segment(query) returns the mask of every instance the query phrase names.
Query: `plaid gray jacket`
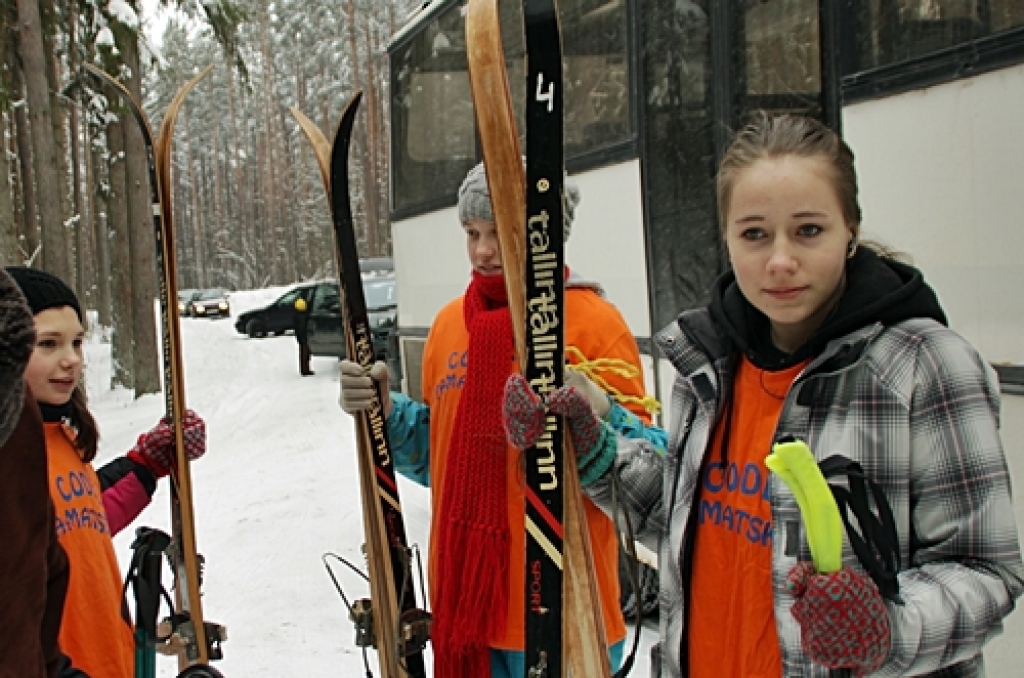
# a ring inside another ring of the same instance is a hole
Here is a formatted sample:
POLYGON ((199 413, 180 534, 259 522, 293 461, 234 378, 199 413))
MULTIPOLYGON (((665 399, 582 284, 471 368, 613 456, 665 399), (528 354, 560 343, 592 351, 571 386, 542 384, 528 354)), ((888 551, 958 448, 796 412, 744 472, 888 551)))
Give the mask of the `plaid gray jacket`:
MULTIPOLYGON (((889 660, 874 676, 984 676, 982 645, 1002 631, 1002 621, 1024 589, 1024 572, 1011 502, 1009 473, 998 432, 1000 398, 993 370, 962 337, 935 321, 920 319, 885 327, 875 324, 833 341, 797 378, 785 400, 775 436, 787 433, 807 441, 819 460, 838 453, 861 463, 867 475, 881 485, 891 505, 898 529, 903 571, 898 576, 902 604, 887 603, 891 618, 892 648, 889 660)), ((652 678, 680 678, 685 675, 682 656, 684 633, 683 560, 700 468, 732 382, 733 348, 715 327, 706 309, 691 311, 657 335, 656 342, 678 371, 673 389, 668 455, 659 454, 644 441, 620 439, 613 470, 586 490, 607 512, 613 510, 612 474, 622 486, 614 508, 627 510, 642 542, 660 555, 660 644, 653 649, 652 678)), ((794 601, 783 584, 795 563, 811 559, 796 501, 781 479, 771 476, 773 585, 775 613, 785 677, 827 678, 828 670, 811 662, 801 651, 799 626, 789 612, 794 601)), ((860 567, 847 541, 844 545, 844 564, 860 567)))

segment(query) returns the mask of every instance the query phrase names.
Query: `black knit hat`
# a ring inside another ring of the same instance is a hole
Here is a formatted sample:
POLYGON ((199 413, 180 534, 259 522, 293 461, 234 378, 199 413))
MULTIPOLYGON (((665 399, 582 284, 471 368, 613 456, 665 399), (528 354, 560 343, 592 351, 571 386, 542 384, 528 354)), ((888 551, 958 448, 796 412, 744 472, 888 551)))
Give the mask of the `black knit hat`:
POLYGON ((73 308, 78 316, 80 321, 84 321, 83 315, 78 299, 72 289, 56 276, 41 270, 22 267, 6 267, 7 271, 14 279, 23 292, 34 316, 47 309, 68 306, 73 308))

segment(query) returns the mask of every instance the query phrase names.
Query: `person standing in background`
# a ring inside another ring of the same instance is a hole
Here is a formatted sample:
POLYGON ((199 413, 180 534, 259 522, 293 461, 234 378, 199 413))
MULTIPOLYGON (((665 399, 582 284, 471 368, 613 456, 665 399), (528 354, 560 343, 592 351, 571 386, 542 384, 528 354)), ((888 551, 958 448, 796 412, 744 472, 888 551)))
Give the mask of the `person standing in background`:
POLYGON ((301 376, 310 376, 315 374, 310 367, 311 354, 308 342, 308 330, 309 312, 308 303, 304 296, 300 295, 296 299, 294 303, 294 327, 295 335, 299 348, 299 368, 301 376))

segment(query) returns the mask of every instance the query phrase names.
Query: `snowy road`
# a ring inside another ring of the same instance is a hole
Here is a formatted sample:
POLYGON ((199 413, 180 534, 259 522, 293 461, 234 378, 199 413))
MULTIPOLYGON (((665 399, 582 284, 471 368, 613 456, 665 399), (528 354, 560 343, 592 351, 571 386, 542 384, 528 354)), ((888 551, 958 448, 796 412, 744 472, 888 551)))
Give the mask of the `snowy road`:
MULTIPOLYGON (((227 625, 230 639, 224 646, 225 659, 216 665, 230 678, 315 678, 365 676, 361 652, 354 646, 352 625, 320 559, 328 550, 361 564, 362 527, 351 420, 337 407, 338 373, 335 359, 313 358, 314 377, 298 377, 297 346, 292 336, 252 340, 235 333, 232 320, 182 319, 188 406, 199 411, 208 423, 209 454, 193 466, 199 549, 208 559, 203 610, 207 618, 227 625)), ((162 397, 148 396, 134 402, 126 391, 109 391, 110 347, 91 339, 87 346, 87 374, 91 404, 101 428, 101 452, 96 465, 131 448, 138 433, 151 427, 163 411, 162 397)), ((1018 612, 1008 620, 1006 633, 991 644, 986 654, 990 676, 1020 675, 1016 668, 1024 664, 1024 613, 1018 612)), ((1024 483, 1024 396, 1007 396, 1004 400, 1004 438, 1019 497, 1024 483)), ((426 548, 430 503, 426 490, 403 480, 400 486, 410 540, 426 548)), ((168 490, 163 483, 154 501, 137 523, 169 530, 168 490)), ((235 313, 274 298, 275 290, 235 294, 232 299, 235 313)), ((642 650, 631 675, 640 678, 648 676, 647 652, 657 630, 645 630, 642 650)), ((336 570, 348 596, 366 596, 366 587, 353 573, 336 570)), ((123 565, 128 561, 133 529, 116 537, 115 546, 123 565)), ((176 661, 158 658, 160 677, 175 677, 176 661)), ((1019 498, 1015 506, 1018 523, 1024 525, 1024 510, 1019 498)), ((378 676, 375 654, 369 654, 373 671, 378 676)))
MULTIPOLYGON (((363 676, 361 654, 354 646, 352 625, 321 561, 322 553, 332 551, 361 565, 362 527, 351 421, 337 406, 338 393, 336 360, 314 359, 315 377, 298 377, 296 343, 291 336, 250 341, 235 332, 230 321, 182 320, 188 406, 199 411, 208 423, 208 456, 193 466, 199 550, 208 558, 203 611, 208 618, 226 624, 231 638, 224 646, 225 659, 217 665, 229 678, 252 677, 363 676)), ((134 403, 124 392, 101 392, 110 370, 102 354, 94 361, 90 352, 90 391, 103 436, 101 456, 122 453, 133 444, 136 434, 152 425, 163 411, 161 399, 151 396, 134 403)), ((409 532, 418 543, 426 543, 429 498, 425 490, 403 482, 402 491, 409 532)), ((169 529, 167 488, 163 483, 153 503, 137 523, 169 529)), ((367 595, 354 573, 337 571, 349 597, 367 595)), ((118 554, 124 564, 133 535, 126 532, 116 538, 118 554)), ((161 676, 176 676, 175 661, 160 659, 161 676)))

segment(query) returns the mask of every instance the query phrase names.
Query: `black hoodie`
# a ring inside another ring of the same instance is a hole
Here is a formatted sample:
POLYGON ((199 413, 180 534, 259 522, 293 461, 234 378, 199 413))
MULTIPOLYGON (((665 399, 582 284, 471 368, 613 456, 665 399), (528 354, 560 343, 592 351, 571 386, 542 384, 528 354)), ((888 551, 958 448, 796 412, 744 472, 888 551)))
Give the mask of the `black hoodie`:
POLYGON ((786 355, 771 343, 770 320, 743 296, 731 270, 720 276, 712 288, 711 316, 740 351, 759 368, 774 371, 784 369, 819 354, 830 341, 877 322, 887 326, 912 318, 931 318, 946 326, 947 320, 934 292, 925 282, 920 271, 906 264, 880 256, 870 248, 861 246, 847 264, 846 288, 835 307, 822 324, 798 350, 786 355))

